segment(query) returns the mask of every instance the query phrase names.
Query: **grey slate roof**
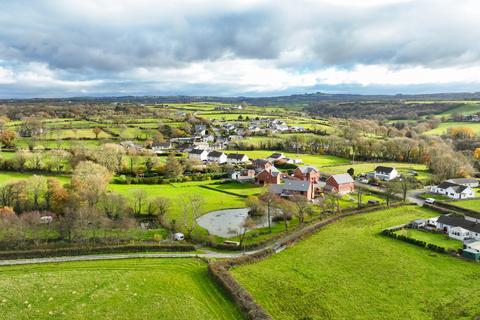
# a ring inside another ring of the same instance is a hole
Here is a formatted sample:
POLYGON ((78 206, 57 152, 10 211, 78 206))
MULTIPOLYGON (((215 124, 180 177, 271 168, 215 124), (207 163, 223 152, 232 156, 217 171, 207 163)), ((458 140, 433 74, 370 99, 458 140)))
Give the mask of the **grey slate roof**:
POLYGON ((233 153, 229 153, 231 154, 227 154, 227 158, 230 159, 234 159, 239 160, 244 159, 242 158, 246 155, 245 154, 233 153))
POLYGON ((479 181, 477 179, 469 178, 458 178, 454 179, 450 179, 446 181, 451 182, 457 184, 466 184, 477 183, 478 185, 479 181))
POLYGON ((378 166, 375 168, 375 172, 378 172, 390 174, 393 170, 395 168, 383 166, 378 166))
POLYGON ((465 186, 454 183, 447 181, 445 181, 443 182, 437 186, 437 188, 444 189, 450 188, 451 187, 456 193, 460 193, 469 187, 465 186))
POLYGON ((311 166, 301 166, 297 168, 304 174, 314 171, 318 172, 318 171, 315 167, 311 166))
POLYGON ((212 151, 208 153, 208 157, 213 157, 217 158, 221 156, 224 153, 222 152, 216 151, 212 151))
POLYGON ((201 154, 207 150, 201 149, 193 149, 189 152, 192 154, 201 154))
POLYGON ((480 223, 478 223, 468 220, 462 217, 449 215, 443 215, 438 218, 437 223, 439 223, 455 227, 460 227, 464 229, 478 233, 480 233, 480 223))
POLYGON ((331 178, 332 178, 339 184, 354 183, 354 181, 352 177, 347 173, 343 173, 345 174, 336 174, 331 176, 331 178))
POLYGON ((279 159, 283 157, 283 154, 281 153, 273 153, 273 154, 268 157, 268 158, 275 159, 279 159))

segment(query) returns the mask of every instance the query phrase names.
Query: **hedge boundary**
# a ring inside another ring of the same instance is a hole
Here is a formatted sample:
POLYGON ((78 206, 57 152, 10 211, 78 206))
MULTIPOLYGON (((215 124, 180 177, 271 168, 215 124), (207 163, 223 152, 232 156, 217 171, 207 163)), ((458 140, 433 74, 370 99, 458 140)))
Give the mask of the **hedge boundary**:
POLYGON ((283 237, 287 236, 289 237, 297 233, 302 232, 314 226, 323 222, 348 216, 359 213, 365 213, 380 210, 384 210, 389 208, 393 208, 406 205, 416 205, 410 203, 396 202, 389 205, 384 204, 367 206, 362 208, 351 208, 341 211, 341 213, 333 217, 318 221, 318 218, 314 220, 308 222, 302 225, 300 224, 293 229, 290 229, 288 234, 281 232, 271 237, 258 242, 247 244, 243 246, 236 246, 226 245, 222 243, 209 242, 206 244, 210 247, 223 250, 238 251, 247 250, 247 251, 260 249, 283 237))
POLYGON ((433 244, 410 237, 402 235, 398 235, 394 232, 402 229, 406 226, 400 226, 402 227, 395 228, 391 228, 382 230, 381 234, 388 237, 395 239, 396 239, 421 247, 426 248, 435 252, 442 253, 448 253, 448 250, 446 248, 433 244))
POLYGON ((480 218, 480 212, 473 210, 461 207, 456 205, 451 202, 437 201, 435 201, 434 205, 431 207, 435 207, 444 209, 452 211, 459 213, 476 218, 480 218))
POLYGON ((209 190, 216 191, 222 193, 239 197, 243 198, 247 198, 248 197, 247 195, 243 195, 228 191, 211 187, 212 186, 204 185, 200 185, 201 188, 204 188, 209 190))
POLYGON ((119 245, 115 246, 82 247, 63 248, 36 250, 14 251, 8 251, 0 252, 0 259, 18 259, 41 258, 53 257, 70 256, 74 256, 94 254, 130 253, 143 252, 154 252, 163 251, 171 252, 178 251, 180 252, 195 251, 195 246, 191 245, 119 245))
MULTIPOLYGON (((258 305, 248 291, 238 283, 232 275, 228 271, 232 268, 239 266, 256 262, 264 259, 275 254, 275 249, 267 248, 253 254, 231 259, 216 261, 209 261, 208 268, 209 273, 212 277, 233 299, 246 318, 250 320, 270 320, 272 319, 259 303, 258 305)), ((320 221, 299 230, 286 237, 283 241, 276 243, 273 247, 277 247, 290 246, 328 225, 337 221, 343 218, 357 214, 372 212, 379 210, 416 204, 406 204, 403 203, 389 206, 380 206, 370 207, 363 209, 356 210, 341 214, 337 216, 320 221)))

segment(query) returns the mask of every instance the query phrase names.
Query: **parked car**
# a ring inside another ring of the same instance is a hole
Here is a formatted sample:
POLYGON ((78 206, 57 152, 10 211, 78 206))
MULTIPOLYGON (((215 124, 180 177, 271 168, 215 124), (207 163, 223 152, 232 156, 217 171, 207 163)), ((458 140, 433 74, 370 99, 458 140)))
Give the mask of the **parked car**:
POLYGON ((379 201, 377 200, 371 199, 367 201, 368 204, 375 205, 379 203, 379 201))
POLYGON ((380 185, 378 182, 374 181, 373 181, 369 183, 372 187, 373 186, 379 187, 380 185))
POLYGON ((185 239, 184 234, 182 233, 175 233, 174 236, 174 240, 179 241, 181 241, 185 239))
POLYGON ((364 184, 368 184, 369 182, 369 180, 367 179, 359 179, 359 182, 364 184))
POLYGON ((430 204, 434 204, 435 203, 435 199, 431 198, 427 198, 426 200, 425 198, 425 202, 430 204))

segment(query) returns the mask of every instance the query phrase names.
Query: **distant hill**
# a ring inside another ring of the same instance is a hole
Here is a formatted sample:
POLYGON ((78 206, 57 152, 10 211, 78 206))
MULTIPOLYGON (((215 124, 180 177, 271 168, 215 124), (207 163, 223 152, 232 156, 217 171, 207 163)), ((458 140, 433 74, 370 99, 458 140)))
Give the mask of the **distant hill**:
POLYGON ((1 103, 12 102, 24 102, 28 103, 41 102, 64 102, 69 101, 76 102, 83 101, 103 103, 114 102, 149 103, 179 103, 202 102, 237 103, 244 102, 260 106, 265 105, 309 105, 321 102, 348 101, 391 101, 414 100, 418 101, 427 100, 436 100, 440 101, 451 100, 480 100, 480 92, 470 93, 443 93, 427 94, 405 95, 401 94, 393 95, 370 95, 348 94, 331 94, 318 92, 309 94, 297 94, 286 96, 254 97, 227 97, 205 96, 129 96, 107 97, 74 97, 66 98, 6 99, 0 100, 1 103))

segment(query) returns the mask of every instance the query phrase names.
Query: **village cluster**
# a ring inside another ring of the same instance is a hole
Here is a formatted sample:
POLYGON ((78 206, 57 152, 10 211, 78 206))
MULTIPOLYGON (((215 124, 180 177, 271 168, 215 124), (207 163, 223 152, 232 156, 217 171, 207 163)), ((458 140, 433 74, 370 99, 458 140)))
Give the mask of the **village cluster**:
POLYGON ((241 122, 231 121, 221 121, 213 120, 210 125, 200 124, 193 125, 193 134, 188 136, 176 137, 171 137, 168 141, 158 142, 154 142, 147 150, 144 146, 129 140, 123 141, 120 144, 127 149, 139 152, 145 152, 150 150, 156 154, 163 154, 170 151, 187 152, 193 149, 224 150, 230 143, 241 140, 243 137, 253 135, 269 135, 281 133, 298 133, 307 131, 303 126, 290 126, 283 120, 267 118, 249 119, 248 126, 241 122))
MULTIPOLYGON (((233 180, 240 182, 246 182, 258 184, 264 186, 269 186, 269 190, 273 193, 285 197, 290 197, 297 194, 305 196, 307 200, 314 200, 316 196, 327 192, 342 195, 348 194, 355 191, 355 182, 352 176, 347 173, 330 175, 329 177, 322 176, 320 171, 316 167, 308 165, 303 165, 302 159, 286 157, 283 153, 274 153, 263 159, 262 158, 250 160, 246 154, 238 153, 225 153, 221 151, 201 149, 192 149, 188 154, 189 158, 205 163, 212 163, 235 165, 243 165, 243 168, 229 173, 229 177, 233 180), (293 164, 298 165, 291 174, 283 172, 274 165, 293 164)), ((396 169, 389 167, 379 166, 372 172, 367 174, 368 177, 380 180, 387 181, 397 178, 399 175, 396 169)))

